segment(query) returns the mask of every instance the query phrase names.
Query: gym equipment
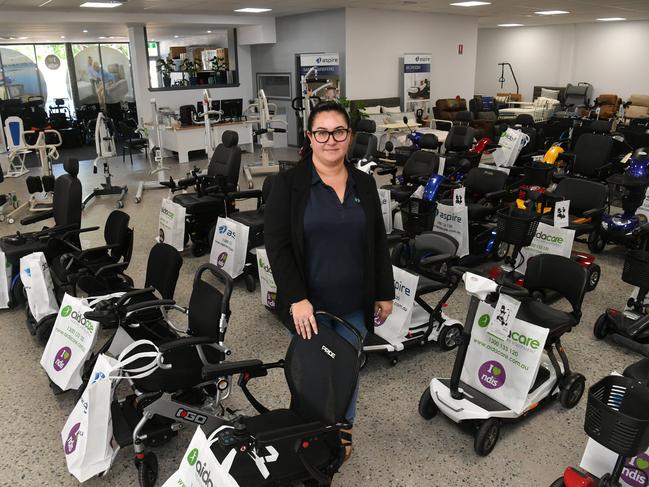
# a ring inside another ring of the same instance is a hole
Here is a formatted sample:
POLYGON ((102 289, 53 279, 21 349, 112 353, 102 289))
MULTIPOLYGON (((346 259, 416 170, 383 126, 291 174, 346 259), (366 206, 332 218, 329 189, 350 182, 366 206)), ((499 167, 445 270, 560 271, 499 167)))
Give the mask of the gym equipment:
POLYGON ((608 178, 607 182, 617 188, 622 195, 622 206, 623 212, 613 214, 605 213, 601 216, 600 223, 595 229, 589 241, 589 249, 596 253, 602 252, 608 243, 622 244, 630 248, 646 249, 649 241, 649 223, 645 214, 636 214, 637 210, 643 205, 649 181, 649 148, 638 148, 633 154, 629 161, 624 174, 614 174, 608 178))
POLYGON ((644 359, 627 367, 622 376, 610 375, 600 380, 589 388, 584 427, 586 434, 600 444, 618 455, 613 470, 599 478, 581 468, 567 467, 562 477, 553 482, 550 487, 619 487, 622 475, 626 477, 625 485, 646 485, 646 475, 643 468, 637 468, 645 460, 640 457, 649 447, 649 389, 647 385, 649 374, 649 359, 644 359))
MULTIPOLYGON (((193 428, 200 424, 207 429, 215 429, 224 423, 221 417, 225 412, 220 402, 229 396, 230 390, 229 374, 216 374, 205 380, 202 376, 202 369, 209 364, 220 364, 231 351, 223 345, 230 315, 230 300, 232 289, 232 280, 222 271, 210 263, 200 266, 195 275, 188 308, 179 307, 172 299, 155 300, 136 303, 122 302, 119 307, 86 312, 85 317, 110 326, 122 323, 136 313, 157 311, 166 316, 166 311, 174 309, 188 316, 187 336, 160 343, 158 362, 160 366, 152 375, 142 378, 128 378, 134 392, 123 399, 115 399, 111 407, 115 441, 123 448, 133 444, 139 482, 142 487, 154 486, 157 476, 157 460, 154 452, 145 452, 145 446, 155 446, 166 442, 185 426, 193 428), (207 282, 204 277, 208 272, 218 283, 222 290, 207 282)), ((143 345, 134 349, 127 357, 142 352, 149 351, 149 346, 143 345)), ((133 364, 137 367, 142 364, 137 359, 133 364)))
POLYGON ((273 174, 279 171, 279 166, 274 160, 272 156, 273 138, 273 133, 285 133, 288 126, 286 121, 274 118, 270 112, 270 106, 274 107, 274 113, 277 113, 277 105, 268 103, 264 90, 260 88, 256 103, 249 105, 246 111, 253 109, 258 113, 259 117, 258 121, 259 129, 255 130, 254 134, 259 136, 261 147, 261 163, 252 163, 244 165, 244 174, 248 183, 249 189, 253 189, 254 185, 252 179, 253 175, 266 174, 273 174), (277 124, 284 125, 285 128, 279 128, 272 125, 277 124))
POLYGON ((12 178, 19 177, 30 172, 25 165, 25 159, 27 155, 32 152, 25 141, 23 120, 19 117, 15 116, 10 116, 5 120, 4 125, 5 139, 7 144, 8 158, 10 165, 5 177, 12 178), (20 164, 14 163, 17 158, 20 164))
MULTIPOLYGON (((375 332, 366 336, 361 357, 361 367, 365 366, 368 353, 384 353, 394 366, 398 362, 397 353, 407 348, 422 346, 434 340, 441 350, 450 350, 456 347, 456 340, 462 332, 462 323, 447 316, 442 310, 459 284, 459 279, 448 270, 457 262, 457 242, 446 234, 435 232, 426 232, 398 245, 392 251, 392 263, 419 277, 415 294, 415 301, 409 326, 397 340, 386 340, 375 332), (446 291, 434 307, 430 305, 424 300, 425 296, 442 290, 446 291)), ((382 324, 379 333, 389 324, 382 324)))
MULTIPOLYGON (((240 452, 253 451, 264 460, 270 476, 263 478, 254 462, 235 460, 229 473, 241 487, 261 487, 297 485, 302 483, 307 486, 330 486, 333 478, 343 462, 345 451, 340 439, 352 441, 344 430, 350 427, 344 416, 358 381, 359 356, 362 339, 354 327, 339 318, 318 310, 315 314, 317 320, 325 317, 348 329, 356 343, 351 343, 323 324, 319 328, 319 333, 307 341, 294 335, 284 360, 266 364, 259 360, 248 360, 204 367, 203 376, 208 379, 241 374, 238 383, 251 405, 260 413, 256 416, 242 416, 226 423, 234 427, 226 429, 218 435, 218 442, 212 445, 212 451, 220 462, 234 447, 240 452), (247 386, 251 379, 268 375, 268 370, 283 368, 291 398, 289 408, 269 410, 254 397, 247 386)), ((204 428, 208 435, 216 428, 204 428)))
POLYGON ((105 116, 101 111, 96 118, 95 133, 95 144, 97 155, 93 163, 93 174, 97 174, 97 167, 98 163, 103 163, 103 172, 105 179, 105 183, 101 183, 100 187, 95 188, 92 192, 85 197, 81 205, 83 209, 91 199, 98 196, 111 195, 119 195, 116 206, 123 209, 124 205, 123 200, 128 190, 128 186, 112 186, 112 176, 109 168, 108 159, 117 155, 114 137, 114 128, 111 120, 105 116))
POLYGON ((63 165, 66 173, 56 178, 54 185, 52 209, 29 216, 21 220, 21 224, 26 225, 54 217, 54 225, 41 231, 22 234, 19 230, 13 235, 0 238, 0 246, 5 254, 8 262, 12 265, 12 274, 11 287, 12 305, 23 303, 24 299, 22 284, 19 276, 20 258, 33 252, 44 252, 48 261, 66 250, 47 242, 55 236, 68 240, 79 245, 78 234, 73 231, 79 229, 81 220, 81 197, 82 189, 81 184, 77 177, 78 171, 78 159, 68 159, 63 165), (68 234, 69 230, 74 233, 68 234))
POLYGON ((586 282, 586 271, 577 263, 567 258, 548 254, 533 256, 529 261, 525 276, 527 289, 505 283, 501 285, 487 278, 466 271, 463 275, 466 290, 472 296, 452 374, 450 379, 433 378, 430 384, 422 394, 419 405, 419 414, 426 419, 432 419, 439 411, 457 423, 470 422, 475 426, 474 451, 484 457, 492 451, 498 441, 501 422, 522 419, 542 405, 557 397, 565 408, 573 408, 579 401, 585 388, 585 379, 583 375, 571 372, 566 354, 561 344, 560 337, 579 323, 586 282), (494 305, 500 293, 522 299, 517 317, 538 326, 548 328, 549 332, 536 378, 528 394, 522 414, 517 413, 460 380, 460 376, 465 362, 479 303, 485 301, 494 305), (545 288, 553 289, 569 301, 572 308, 571 312, 564 312, 530 298, 528 293, 545 288), (558 351, 562 363, 557 361, 553 348, 558 351))
POLYGON ((154 181, 139 181, 135 199, 136 204, 142 202, 142 195, 145 190, 160 189, 164 187, 160 185, 165 179, 164 171, 170 169, 164 165, 161 144, 162 137, 160 128, 159 115, 156 99, 153 98, 150 100, 153 119, 154 130, 156 137, 156 144, 151 150, 153 157, 152 161, 147 150, 147 159, 150 169, 149 174, 153 175, 158 174, 158 180, 154 181))
POLYGON ((609 308, 596 320, 593 331, 596 338, 601 339, 610 336, 612 340, 621 345, 643 355, 649 354, 649 301, 646 296, 649 291, 649 252, 645 250, 629 250, 626 255, 622 275, 622 281, 637 287, 629 298, 624 309, 620 310, 613 308, 609 308))

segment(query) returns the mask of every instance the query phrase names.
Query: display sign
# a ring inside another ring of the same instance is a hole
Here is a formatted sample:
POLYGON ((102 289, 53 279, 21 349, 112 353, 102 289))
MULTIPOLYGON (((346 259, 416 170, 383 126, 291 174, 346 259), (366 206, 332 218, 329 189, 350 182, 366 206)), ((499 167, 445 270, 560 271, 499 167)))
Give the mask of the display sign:
POLYGON ((339 76, 340 72, 340 58, 338 53, 321 53, 319 54, 301 54, 299 58, 300 62, 300 75, 305 75, 313 67, 317 68, 317 77, 339 76))
POLYGON ((430 95, 431 62, 432 54, 405 54, 403 58, 403 108, 405 112, 414 111, 419 108, 427 112, 430 102, 430 95))

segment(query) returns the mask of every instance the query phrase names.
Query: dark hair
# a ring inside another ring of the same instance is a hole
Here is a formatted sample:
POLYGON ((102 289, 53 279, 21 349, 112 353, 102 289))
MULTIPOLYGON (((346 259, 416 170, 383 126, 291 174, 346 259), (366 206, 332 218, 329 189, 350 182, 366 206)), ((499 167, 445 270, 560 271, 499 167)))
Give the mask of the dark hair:
POLYGON ((347 125, 349 127, 351 123, 350 118, 345 108, 337 102, 333 101, 324 101, 315 106, 311 111, 308 120, 307 128, 311 132, 315 118, 319 114, 325 112, 335 112, 339 114, 344 118, 347 125))
MULTIPOLYGON (((348 127, 351 125, 350 118, 345 108, 336 101, 324 101, 315 106, 311 111, 308 120, 307 126, 309 131, 312 131, 314 120, 318 114, 326 112, 335 112, 341 115, 344 119, 348 127)), ((304 141, 300 150, 301 160, 306 160, 311 158, 313 152, 311 146, 310 141, 306 134, 304 134, 304 141)))

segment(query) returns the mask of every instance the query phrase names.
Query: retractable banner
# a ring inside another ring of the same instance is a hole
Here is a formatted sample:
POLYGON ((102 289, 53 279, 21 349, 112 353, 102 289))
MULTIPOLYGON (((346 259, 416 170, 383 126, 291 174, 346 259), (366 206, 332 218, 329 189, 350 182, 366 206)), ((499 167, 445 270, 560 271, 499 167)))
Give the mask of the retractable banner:
POLYGON ((518 319, 514 320, 505 338, 501 338, 498 334, 503 325, 493 318, 494 308, 482 301, 478 307, 464 366, 461 377, 462 381, 514 411, 519 415, 523 412, 528 393, 537 374, 549 330, 518 319))
POLYGON ((403 106, 404 112, 411 112, 421 108, 426 112, 430 103, 430 98, 431 62, 432 56, 429 52, 422 54, 404 54, 403 59, 403 106))
POLYGON ((317 69, 317 77, 327 78, 331 76, 339 77, 340 73, 340 58, 339 53, 321 53, 317 54, 301 54, 299 58, 300 60, 300 75, 306 75, 310 69, 314 67, 317 69))

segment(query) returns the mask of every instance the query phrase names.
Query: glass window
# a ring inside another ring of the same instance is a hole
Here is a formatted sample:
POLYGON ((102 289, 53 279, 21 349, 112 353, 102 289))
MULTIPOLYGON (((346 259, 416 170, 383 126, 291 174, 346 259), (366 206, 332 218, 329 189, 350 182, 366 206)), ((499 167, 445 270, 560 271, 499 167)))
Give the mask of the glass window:
POLYGON ((76 82, 79 100, 80 105, 99 103, 105 103, 103 97, 102 76, 101 78, 102 69, 99 51, 99 45, 95 44, 85 45, 73 44, 72 47, 76 77, 76 82))
POLYGON ((9 45, 0 47, 0 59, 3 69, 3 75, 0 85, 2 88, 0 95, 5 99, 10 98, 27 100, 30 96, 41 96, 41 79, 37 67, 33 45, 9 45))
POLYGON ((44 98, 46 102, 46 107, 50 107, 55 105, 54 99, 63 99, 70 115, 74 113, 74 105, 70 82, 65 44, 40 44, 35 46, 37 63, 40 72, 44 81, 44 87, 43 92, 47 94, 44 98))

